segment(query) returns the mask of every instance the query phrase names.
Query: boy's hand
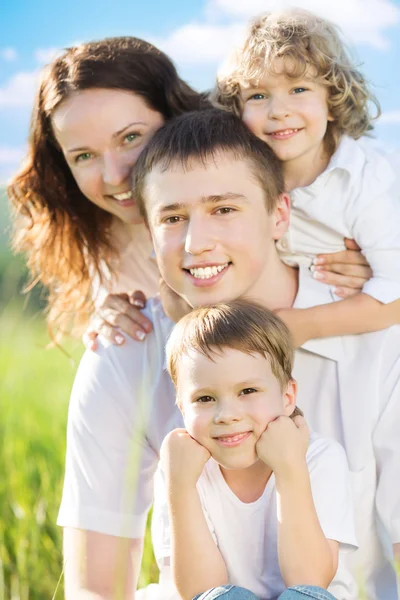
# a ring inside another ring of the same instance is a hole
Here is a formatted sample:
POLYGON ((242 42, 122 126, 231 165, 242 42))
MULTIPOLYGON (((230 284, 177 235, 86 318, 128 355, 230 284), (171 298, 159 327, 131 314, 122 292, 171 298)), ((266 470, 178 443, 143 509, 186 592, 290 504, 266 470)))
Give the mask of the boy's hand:
POLYGON ((185 429, 175 429, 166 436, 161 447, 161 462, 168 486, 172 485, 175 487, 190 487, 195 486, 203 470, 204 466, 211 456, 208 450, 192 438, 185 429))
POLYGON ((293 419, 285 416, 281 416, 269 423, 266 429, 260 437, 256 445, 257 455, 265 464, 269 466, 276 475, 290 473, 297 469, 300 465, 304 465, 309 441, 309 430, 304 417, 298 416, 293 419))

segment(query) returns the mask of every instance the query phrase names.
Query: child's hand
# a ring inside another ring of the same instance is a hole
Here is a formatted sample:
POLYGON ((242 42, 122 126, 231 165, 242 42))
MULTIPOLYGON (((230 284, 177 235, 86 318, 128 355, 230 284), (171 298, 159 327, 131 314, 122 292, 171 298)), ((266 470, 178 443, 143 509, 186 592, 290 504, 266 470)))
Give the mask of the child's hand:
POLYGON ((256 451, 258 456, 265 464, 269 466, 276 475, 293 473, 300 465, 304 465, 309 441, 309 430, 304 418, 300 416, 296 416, 293 420, 285 416, 281 416, 269 423, 266 429, 260 437, 256 445, 256 451))
POLYGON ((166 436, 161 447, 161 462, 168 486, 181 487, 195 486, 203 470, 204 466, 211 456, 208 450, 192 438, 185 429, 175 429, 166 436))

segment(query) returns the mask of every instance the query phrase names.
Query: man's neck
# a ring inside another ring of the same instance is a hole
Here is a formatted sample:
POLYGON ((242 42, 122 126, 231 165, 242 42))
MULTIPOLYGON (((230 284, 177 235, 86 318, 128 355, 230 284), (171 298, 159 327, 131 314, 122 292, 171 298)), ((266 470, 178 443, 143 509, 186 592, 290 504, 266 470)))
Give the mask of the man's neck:
POLYGON ((233 493, 244 503, 253 503, 261 497, 273 471, 259 459, 250 467, 245 469, 231 470, 226 469, 220 466, 221 472, 227 484, 233 493))
POLYGON ((274 253, 263 274, 246 296, 250 300, 256 301, 270 310, 273 310, 292 307, 298 291, 298 270, 292 267, 285 265, 280 259, 277 253, 274 253))

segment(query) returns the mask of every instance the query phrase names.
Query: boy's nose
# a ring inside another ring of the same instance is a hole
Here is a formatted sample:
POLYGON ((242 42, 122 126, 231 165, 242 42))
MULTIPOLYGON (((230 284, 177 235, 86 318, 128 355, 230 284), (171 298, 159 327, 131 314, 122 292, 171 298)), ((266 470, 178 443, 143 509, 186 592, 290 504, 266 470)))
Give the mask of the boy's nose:
POLYGON ((214 248, 215 244, 203 219, 191 219, 188 224, 186 232, 185 245, 185 252, 191 255, 198 255, 211 250, 214 248))
POLYGON ((277 119, 277 120, 286 118, 290 116, 290 110, 286 102, 281 99, 276 99, 270 100, 269 106, 268 115, 270 119, 277 119))

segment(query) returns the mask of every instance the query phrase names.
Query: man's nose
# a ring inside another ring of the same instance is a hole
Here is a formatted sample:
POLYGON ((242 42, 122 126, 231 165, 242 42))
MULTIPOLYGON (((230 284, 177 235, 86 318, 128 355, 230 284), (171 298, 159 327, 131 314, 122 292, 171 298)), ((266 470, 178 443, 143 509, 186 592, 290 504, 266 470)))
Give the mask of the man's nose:
POLYGON ((211 250, 215 247, 215 242, 213 238, 212 231, 208 225, 207 227, 206 219, 202 217, 198 217, 194 216, 189 222, 186 230, 185 247, 185 252, 191 255, 198 255, 211 250))
POLYGON ((105 156, 104 155, 103 168, 103 182, 114 187, 118 187, 129 179, 132 167, 132 165, 127 163, 126 159, 122 155, 118 155, 118 153, 111 153, 105 156))

